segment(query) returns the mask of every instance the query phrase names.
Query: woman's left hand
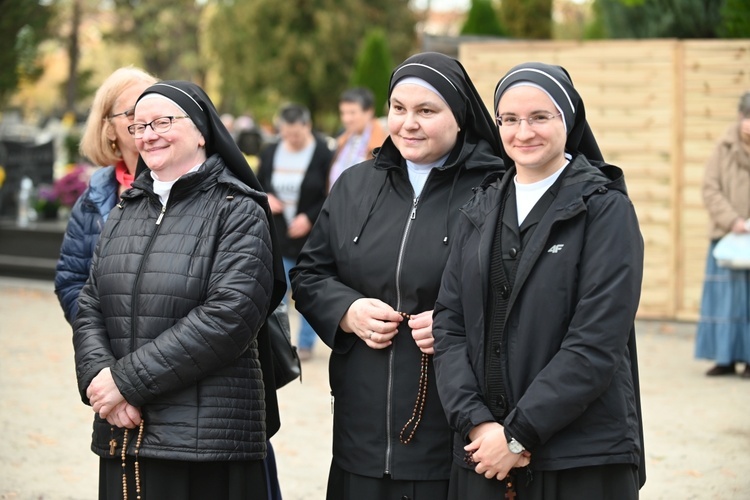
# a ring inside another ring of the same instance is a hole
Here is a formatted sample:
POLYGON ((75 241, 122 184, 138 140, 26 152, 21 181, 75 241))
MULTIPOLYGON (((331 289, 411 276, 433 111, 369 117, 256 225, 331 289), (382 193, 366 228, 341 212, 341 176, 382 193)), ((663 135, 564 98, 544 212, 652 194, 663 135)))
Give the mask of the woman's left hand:
POLYGON ((111 374, 110 368, 104 368, 99 373, 92 381, 87 389, 86 394, 92 406, 94 412, 99 414, 100 417, 106 419, 109 414, 124 398, 117 387, 111 374))
POLYGON ((429 310, 415 315, 412 315, 408 322, 408 326, 412 329, 412 335, 417 345, 423 353, 430 354, 434 354, 434 339, 432 331, 432 323, 433 311, 429 310))
POLYGON ((139 409, 129 404, 127 401, 124 400, 117 405, 116 405, 106 418, 107 422, 119 428, 125 428, 132 429, 138 426, 142 419, 141 414, 139 409))

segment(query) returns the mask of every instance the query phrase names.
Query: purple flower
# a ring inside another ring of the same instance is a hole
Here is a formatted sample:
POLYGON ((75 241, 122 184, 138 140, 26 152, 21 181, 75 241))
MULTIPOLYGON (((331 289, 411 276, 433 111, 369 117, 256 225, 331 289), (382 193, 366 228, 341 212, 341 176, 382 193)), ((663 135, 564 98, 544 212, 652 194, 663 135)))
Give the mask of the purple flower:
POLYGON ((87 187, 89 175, 88 174, 88 166, 79 164, 70 172, 56 181, 53 186, 54 194, 61 205, 69 207, 72 207, 87 187))

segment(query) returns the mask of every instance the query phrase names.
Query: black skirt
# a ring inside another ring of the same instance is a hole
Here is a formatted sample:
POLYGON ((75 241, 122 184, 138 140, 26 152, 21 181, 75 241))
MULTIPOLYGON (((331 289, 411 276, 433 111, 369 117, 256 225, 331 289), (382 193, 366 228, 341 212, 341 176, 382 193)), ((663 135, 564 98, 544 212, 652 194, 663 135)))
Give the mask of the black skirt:
MULTIPOLYGON (((268 500, 265 470, 263 461, 193 462, 141 458, 139 464, 142 500, 203 500, 207 499, 226 500, 268 500)), ((99 490, 99 500, 119 500, 123 498, 122 466, 121 459, 100 459, 99 490)), ((133 456, 128 456, 126 462, 126 472, 128 499, 137 499, 133 456)))
POLYGON ((423 481, 393 480, 388 476, 380 478, 374 478, 355 474, 345 471, 332 462, 329 475, 326 500, 447 500, 448 480, 427 480, 423 481))
MULTIPOLYGON (((637 500, 639 495, 639 485, 637 468, 630 464, 615 464, 599 466, 576 468, 558 471, 530 471, 526 469, 515 469, 510 479, 515 485, 516 500, 578 500, 585 499, 608 500, 637 500)), ((451 473, 449 500, 499 500, 505 498, 507 481, 500 481, 496 479, 487 479, 482 475, 454 464, 451 473)))

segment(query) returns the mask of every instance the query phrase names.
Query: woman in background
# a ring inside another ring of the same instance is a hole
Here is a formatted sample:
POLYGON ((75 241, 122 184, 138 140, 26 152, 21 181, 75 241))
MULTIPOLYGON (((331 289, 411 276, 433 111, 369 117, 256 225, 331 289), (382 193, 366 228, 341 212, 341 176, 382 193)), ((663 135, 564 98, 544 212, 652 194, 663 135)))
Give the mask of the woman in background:
POLYGON ((730 126, 718 143, 706 165, 703 187, 703 199, 710 218, 710 245, 708 250, 700 315, 696 338, 696 358, 715 360, 716 364, 706 372, 707 376, 734 375, 736 362, 746 364, 740 376, 750 380, 750 270, 721 268, 712 254, 719 239, 730 232, 741 234, 750 232, 750 92, 746 92, 740 98, 737 121, 730 126))
POLYGON ((91 259, 102 228, 111 210, 119 200, 120 195, 129 188, 134 178, 138 157, 135 142, 126 129, 133 122, 135 101, 145 89, 158 80, 140 69, 132 67, 124 67, 113 72, 97 90, 86 124, 80 147, 80 153, 97 165, 107 165, 92 174, 88 187, 74 205, 65 233, 55 274, 55 290, 67 321, 72 324, 77 314, 77 298, 89 275, 91 259))

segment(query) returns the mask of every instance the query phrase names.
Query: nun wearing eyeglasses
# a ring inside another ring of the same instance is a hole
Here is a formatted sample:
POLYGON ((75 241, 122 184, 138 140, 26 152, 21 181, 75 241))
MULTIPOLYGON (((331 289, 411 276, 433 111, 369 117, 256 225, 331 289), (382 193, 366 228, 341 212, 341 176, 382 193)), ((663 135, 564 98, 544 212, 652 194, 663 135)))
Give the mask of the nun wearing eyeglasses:
POLYGON ((451 500, 517 498, 526 500, 635 499, 645 479, 643 441, 634 324, 639 302, 643 268, 643 243, 636 215, 626 190, 622 169, 605 163, 586 120, 583 102, 563 67, 528 62, 512 68, 496 87, 494 101, 507 175, 487 179, 462 211, 434 312, 435 364, 438 392, 455 435, 450 491, 451 500))
POLYGON ((451 463, 451 433, 436 390, 433 366, 432 312, 453 233, 458 229, 459 209, 472 196, 472 190, 490 172, 502 172, 499 143, 491 117, 459 61, 434 52, 411 56, 394 70, 390 79, 387 124, 389 135, 373 159, 347 169, 335 183, 291 275, 296 307, 305 315, 323 341, 332 349, 329 366, 333 411, 333 457, 328 482, 327 499, 388 500, 392 499, 437 500, 446 499, 451 463))
POLYGON ((81 398, 96 412, 91 450, 101 457, 99 499, 266 499, 266 440, 279 428, 278 413, 272 379, 273 370, 263 370, 271 353, 264 321, 285 294, 285 281, 280 255, 274 249, 269 206, 258 182, 205 92, 190 82, 170 81, 150 85, 137 100, 133 123, 128 126, 139 153, 139 173, 119 204, 111 211, 94 254, 91 275, 81 293, 74 332, 76 370, 81 398))

